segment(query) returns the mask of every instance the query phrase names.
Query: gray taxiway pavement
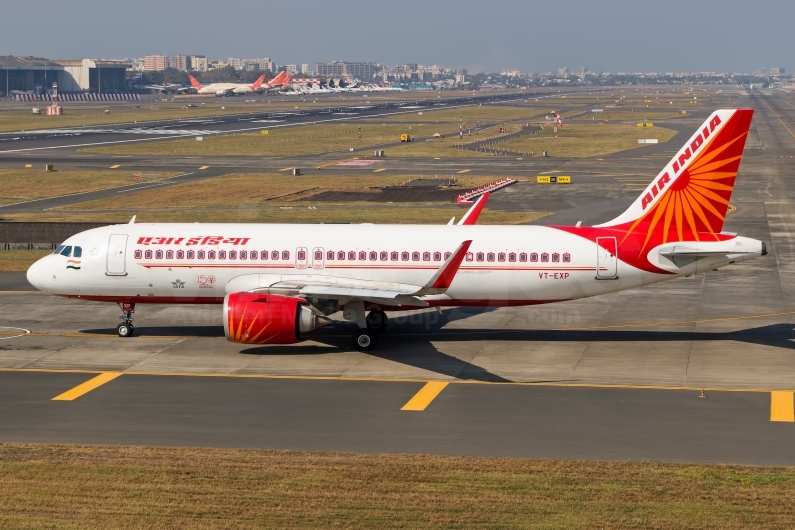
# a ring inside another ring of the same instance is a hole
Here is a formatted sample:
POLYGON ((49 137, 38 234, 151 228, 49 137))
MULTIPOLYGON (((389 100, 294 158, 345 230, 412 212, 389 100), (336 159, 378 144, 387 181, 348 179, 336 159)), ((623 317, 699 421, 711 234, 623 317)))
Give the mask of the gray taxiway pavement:
MULTIPOLYGON (((601 297, 539 307, 462 309, 394 315, 375 352, 365 354, 349 348, 349 324, 339 322, 318 331, 307 343, 277 347, 243 347, 224 341, 219 307, 138 306, 135 338, 114 337, 117 310, 111 305, 57 299, 30 292, 0 292, 0 367, 0 440, 22 442, 118 443, 574 458, 635 459, 795 465, 793 399, 795 384, 795 186, 791 181, 795 144, 795 109, 780 95, 731 96, 756 111, 725 229, 767 242, 769 255, 713 272, 601 297)), ((543 161, 543 170, 573 175, 572 186, 521 183, 492 196, 494 207, 557 212, 542 222, 593 223, 614 217, 652 179, 700 118, 686 121, 671 144, 594 159, 543 161)), ((22 278, 0 279, 8 291, 22 278)), ((521 162, 499 161, 507 169, 521 162)))

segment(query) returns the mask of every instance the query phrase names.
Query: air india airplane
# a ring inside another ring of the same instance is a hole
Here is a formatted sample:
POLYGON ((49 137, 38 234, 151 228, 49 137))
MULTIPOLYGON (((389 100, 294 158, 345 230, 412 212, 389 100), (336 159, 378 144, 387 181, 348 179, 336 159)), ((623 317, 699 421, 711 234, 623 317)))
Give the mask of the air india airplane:
POLYGON ((269 82, 264 84, 265 74, 261 75, 252 85, 233 83, 213 83, 209 85, 203 86, 191 75, 188 76, 191 84, 198 94, 215 94, 221 96, 225 95, 246 94, 251 94, 271 90, 281 90, 286 73, 282 72, 269 82))
POLYGON ((352 339, 354 349, 371 351, 388 321, 385 313, 445 306, 522 306, 571 300, 624 290, 722 267, 766 254, 765 243, 722 230, 752 117, 753 110, 718 110, 712 114, 625 212, 610 222, 595 226, 483 226, 474 224, 488 196, 482 196, 456 226, 401 225, 184 224, 134 223, 96 228, 75 235, 29 268, 27 278, 37 289, 68 298, 119 303, 122 313, 118 336, 129 337, 135 332, 132 323, 135 304, 221 304, 225 334, 229 341, 247 344, 289 344, 306 340, 307 333, 329 322, 329 316, 342 310, 342 318, 357 324, 352 339))

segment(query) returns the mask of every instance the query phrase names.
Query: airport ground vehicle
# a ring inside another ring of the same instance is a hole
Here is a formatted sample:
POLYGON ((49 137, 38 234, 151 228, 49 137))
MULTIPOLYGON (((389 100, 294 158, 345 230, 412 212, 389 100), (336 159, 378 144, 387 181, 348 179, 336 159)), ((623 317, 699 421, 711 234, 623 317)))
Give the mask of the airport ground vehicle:
POLYGON ((401 134, 400 139, 401 142, 411 142, 413 139, 413 137, 408 134, 401 134))
POLYGON ((43 291, 71 298, 119 303, 123 312, 118 335, 130 336, 135 303, 222 303, 226 337, 233 342, 249 344, 286 344, 304 341, 307 333, 328 322, 328 316, 342 310, 344 319, 354 322, 353 347, 364 351, 372 349, 387 322, 386 312, 448 306, 512 306, 550 303, 610 293, 722 267, 766 254, 765 243, 723 231, 723 225, 753 114, 753 110, 719 110, 714 112, 627 210, 612 221, 596 226, 474 226, 479 210, 474 207, 459 225, 330 225, 204 224, 130 224, 98 228, 77 234, 28 269, 29 282, 43 291))

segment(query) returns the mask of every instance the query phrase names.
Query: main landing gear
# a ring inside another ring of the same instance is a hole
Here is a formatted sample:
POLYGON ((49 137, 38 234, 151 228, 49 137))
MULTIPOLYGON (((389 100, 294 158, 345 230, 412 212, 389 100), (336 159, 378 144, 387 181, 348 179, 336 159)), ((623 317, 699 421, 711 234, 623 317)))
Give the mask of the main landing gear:
POLYGON ((134 331, 134 327, 132 323, 135 304, 127 302, 121 302, 118 304, 123 313, 120 317, 123 321, 123 322, 117 326, 117 332, 119 337, 129 337, 133 335, 134 331))
POLYGON ((355 322, 359 328, 354 333, 352 337, 352 345, 356 350, 363 351, 370 351, 376 346, 378 334, 386 329, 388 323, 388 319, 385 313, 380 310, 374 310, 365 314, 364 302, 358 301, 346 305, 343 312, 343 318, 349 321, 355 322))

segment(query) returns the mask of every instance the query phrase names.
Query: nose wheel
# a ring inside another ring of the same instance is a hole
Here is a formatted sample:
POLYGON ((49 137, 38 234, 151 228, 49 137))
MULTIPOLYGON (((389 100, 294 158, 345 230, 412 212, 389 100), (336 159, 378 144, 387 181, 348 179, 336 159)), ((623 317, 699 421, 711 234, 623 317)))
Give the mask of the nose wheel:
POLYGON ((117 332, 119 337, 130 337, 134 332, 134 327, 132 323, 134 310, 134 303, 122 302, 118 304, 123 314, 119 317, 123 322, 117 326, 117 332))
POLYGON ((130 323, 122 323, 117 326, 117 332, 119 337, 131 337, 134 331, 134 326, 130 323))

